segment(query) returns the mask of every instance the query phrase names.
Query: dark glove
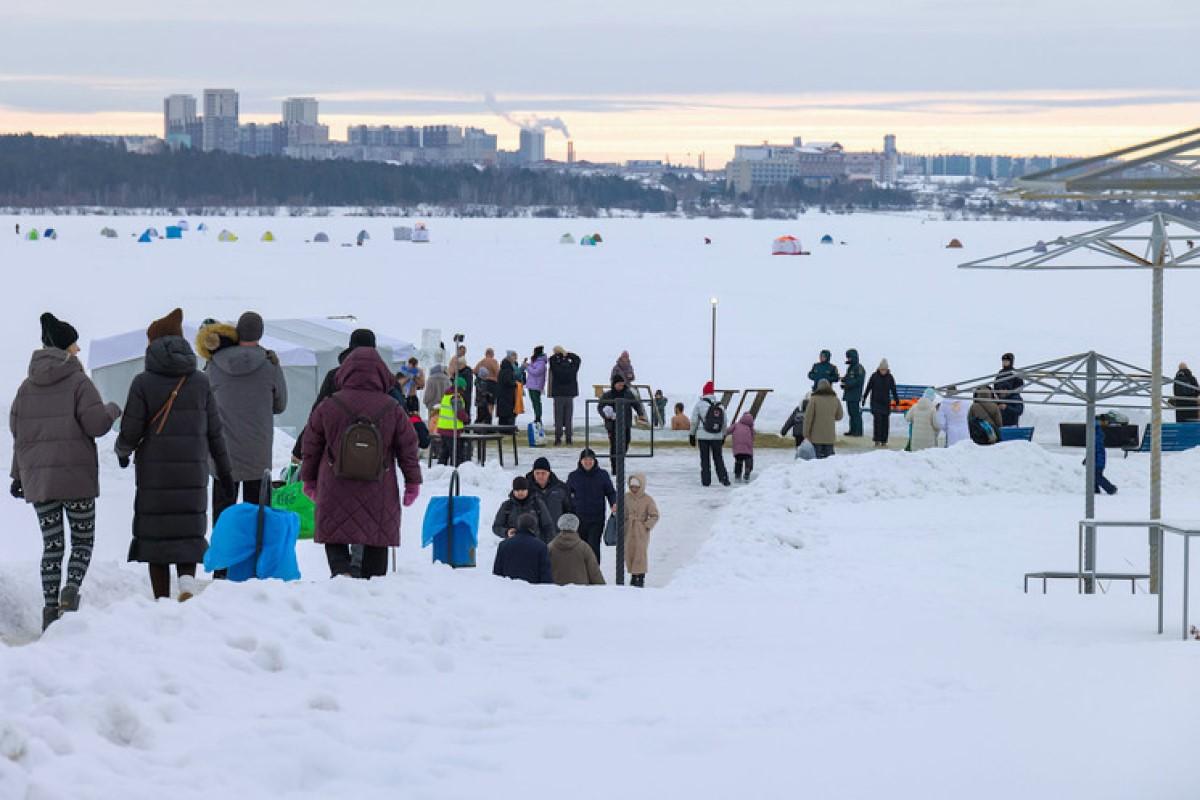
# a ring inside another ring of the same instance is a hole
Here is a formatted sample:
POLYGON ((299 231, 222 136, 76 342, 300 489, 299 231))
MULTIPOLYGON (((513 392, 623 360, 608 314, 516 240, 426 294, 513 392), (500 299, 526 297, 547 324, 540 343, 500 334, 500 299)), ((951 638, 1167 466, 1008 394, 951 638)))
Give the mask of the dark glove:
POLYGON ((223 495, 227 498, 236 498, 237 488, 237 484, 233 479, 231 475, 218 476, 218 483, 223 495))
POLYGON ((689 435, 688 441, 690 446, 695 447, 696 445, 696 436, 694 435, 689 435))
POLYGON ((117 457, 119 468, 124 469, 128 467, 130 463, 130 459, 128 455, 120 455, 120 453, 117 457))
POLYGON ((17 499, 24 499, 24 493, 23 486, 20 479, 14 479, 12 482, 10 491, 12 496, 17 499))

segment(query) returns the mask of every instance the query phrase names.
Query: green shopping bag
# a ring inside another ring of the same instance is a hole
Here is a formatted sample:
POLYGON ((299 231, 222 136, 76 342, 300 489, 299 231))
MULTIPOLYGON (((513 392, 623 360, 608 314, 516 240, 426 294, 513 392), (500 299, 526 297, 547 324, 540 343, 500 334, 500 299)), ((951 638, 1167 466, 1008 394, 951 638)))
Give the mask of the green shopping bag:
POLYGON ((292 467, 285 471, 284 478, 286 482, 283 486, 273 490, 271 497, 271 508, 296 513, 300 520, 300 526, 299 539, 312 539, 315 531, 315 503, 303 493, 303 485, 299 480, 299 470, 292 467))

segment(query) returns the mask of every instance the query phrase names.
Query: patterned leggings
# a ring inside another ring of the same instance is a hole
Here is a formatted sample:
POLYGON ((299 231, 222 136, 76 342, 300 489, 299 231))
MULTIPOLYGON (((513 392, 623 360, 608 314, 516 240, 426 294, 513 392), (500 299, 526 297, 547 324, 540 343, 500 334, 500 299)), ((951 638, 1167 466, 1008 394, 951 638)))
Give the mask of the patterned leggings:
POLYGON ((53 501, 34 504, 43 538, 43 555, 41 563, 41 574, 45 604, 48 608, 58 606, 65 545, 64 514, 69 525, 71 534, 71 551, 67 569, 66 585, 78 589, 81 585, 92 558, 95 526, 95 499, 82 499, 78 500, 53 501))

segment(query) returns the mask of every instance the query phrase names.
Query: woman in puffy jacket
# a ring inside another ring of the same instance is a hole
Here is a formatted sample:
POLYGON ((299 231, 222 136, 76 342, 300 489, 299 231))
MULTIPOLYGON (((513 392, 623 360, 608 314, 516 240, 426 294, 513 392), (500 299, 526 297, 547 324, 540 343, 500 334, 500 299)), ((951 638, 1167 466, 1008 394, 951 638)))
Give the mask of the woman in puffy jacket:
POLYGON ((535 347, 531 358, 526 368, 526 387, 529 391, 530 398, 535 418, 535 424, 542 425, 542 396, 546 387, 548 360, 545 354, 543 346, 539 345, 535 347))
POLYGON ((909 445, 908 449, 913 452, 925 449, 936 447, 939 428, 936 409, 934 405, 936 394, 932 388, 927 388, 922 397, 904 416, 910 427, 909 445))

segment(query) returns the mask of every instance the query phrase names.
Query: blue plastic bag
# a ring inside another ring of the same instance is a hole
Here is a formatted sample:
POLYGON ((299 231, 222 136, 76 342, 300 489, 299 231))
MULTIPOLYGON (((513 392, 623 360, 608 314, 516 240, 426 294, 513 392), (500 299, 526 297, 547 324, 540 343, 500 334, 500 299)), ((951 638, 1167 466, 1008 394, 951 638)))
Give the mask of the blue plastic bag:
POLYGON ((256 545, 259 504, 241 503, 224 509, 213 531, 210 545, 204 557, 204 567, 209 572, 226 568, 228 580, 238 582, 253 578, 277 578, 287 581, 300 579, 301 575, 296 558, 295 549, 300 527, 299 517, 294 512, 263 508, 263 545, 256 567, 254 556, 256 545))
POLYGON ((475 551, 477 546, 480 511, 480 501, 478 497, 456 495, 452 497, 440 496, 431 498, 423 520, 422 541, 423 548, 433 544, 433 561, 447 563, 454 567, 475 566, 475 551), (453 553, 448 552, 449 541, 453 537, 453 553), (453 536, 448 536, 452 525, 453 536), (450 505, 453 501, 452 518, 450 505))

